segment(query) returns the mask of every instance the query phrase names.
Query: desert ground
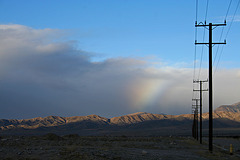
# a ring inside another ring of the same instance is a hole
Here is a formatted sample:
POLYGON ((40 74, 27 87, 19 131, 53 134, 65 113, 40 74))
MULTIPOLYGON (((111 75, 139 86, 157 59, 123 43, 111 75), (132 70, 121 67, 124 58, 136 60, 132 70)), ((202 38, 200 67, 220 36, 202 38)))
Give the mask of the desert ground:
POLYGON ((2 136, 0 142, 0 159, 13 160, 19 159, 20 160, 36 160, 77 159, 91 160, 104 159, 134 159, 139 160, 143 159, 152 160, 195 160, 228 160, 230 159, 235 160, 240 159, 240 141, 239 137, 234 137, 230 138, 224 137, 220 137, 214 138, 214 149, 213 153, 209 153, 207 143, 201 144, 191 137, 143 137, 111 136, 79 136, 76 134, 61 136, 52 133, 40 136, 2 136), (230 156, 228 146, 230 143, 234 145, 234 154, 230 156))

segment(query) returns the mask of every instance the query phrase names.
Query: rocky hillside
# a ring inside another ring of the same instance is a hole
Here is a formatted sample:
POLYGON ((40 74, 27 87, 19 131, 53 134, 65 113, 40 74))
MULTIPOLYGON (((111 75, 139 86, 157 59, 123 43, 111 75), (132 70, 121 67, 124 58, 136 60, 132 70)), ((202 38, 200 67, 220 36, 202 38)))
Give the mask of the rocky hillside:
MULTIPOLYGON (((103 130, 107 130, 123 128, 153 128, 151 129, 162 127, 176 127, 181 128, 185 126, 189 126, 186 128, 191 128, 193 118, 192 114, 175 115, 155 114, 143 112, 135 113, 117 117, 109 118, 102 117, 97 115, 79 116, 70 117, 50 116, 44 118, 40 117, 29 119, 24 119, 20 120, 14 119, 0 119, 0 130, 3 131, 18 129, 22 129, 27 130, 31 129, 44 130, 46 131, 50 129, 55 130, 60 130, 64 131, 73 130, 89 130, 94 129, 103 130)), ((213 114, 213 118, 218 122, 217 126, 221 127, 221 123, 223 126, 236 127, 240 126, 240 102, 232 105, 227 105, 221 106, 215 110, 213 114)), ((204 112, 203 117, 203 121, 208 121, 209 114, 204 112)))
POLYGON ((84 121, 90 121, 104 124, 107 123, 108 123, 109 119, 95 115, 90 115, 86 116, 81 116, 67 117, 53 116, 43 117, 45 118, 39 117, 31 119, 24 119, 20 120, 14 119, 6 120, 8 119, 0 119, 0 129, 4 130, 17 128, 34 129, 41 127, 48 127, 59 126, 67 124, 79 122, 84 121))
POLYGON ((168 117, 164 115, 160 114, 155 114, 143 112, 139 112, 135 113, 123 116, 118 117, 114 117, 110 119, 110 123, 113 124, 122 125, 138 123, 145 121, 154 120, 167 119, 168 117))
POLYGON ((230 105, 223 105, 221 106, 216 109, 215 108, 215 112, 227 112, 240 113, 240 102, 230 105))
POLYGON ((3 130, 13 129, 18 128, 31 129, 35 129, 41 127, 50 127, 66 125, 66 124, 81 123, 81 125, 86 124, 86 122, 91 123, 102 125, 121 126, 134 124, 148 121, 165 120, 170 120, 174 119, 178 121, 184 120, 186 119, 190 120, 192 119, 192 115, 188 114, 184 115, 173 115, 155 114, 143 112, 137 112, 139 113, 135 113, 122 116, 118 117, 114 117, 110 119, 98 116, 98 115, 81 116, 67 117, 53 116, 43 117, 45 118, 39 117, 31 119, 25 119, 21 120, 13 119, 8 120, 6 119, 0 119, 0 129, 3 130))

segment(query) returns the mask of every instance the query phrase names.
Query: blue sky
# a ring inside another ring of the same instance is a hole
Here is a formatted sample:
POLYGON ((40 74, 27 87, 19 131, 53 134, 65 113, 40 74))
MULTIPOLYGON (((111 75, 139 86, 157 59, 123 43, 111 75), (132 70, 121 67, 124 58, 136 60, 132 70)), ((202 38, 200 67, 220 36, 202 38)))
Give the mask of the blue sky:
MULTIPOLYGON (((111 57, 128 57, 139 57, 153 55, 158 57, 170 65, 181 62, 191 63, 193 59, 194 45, 194 24, 196 17, 196 1, 188 0, 183 1, 173 0, 166 1, 160 0, 119 0, 115 1, 111 0, 82 0, 60 1, 52 0, 34 1, 24 0, 20 1, 14 0, 9 1, 1 0, 0 4, 2 7, 0 13, 1 14, 0 21, 3 24, 22 24, 37 29, 50 28, 57 29, 72 30, 72 35, 68 37, 78 41, 78 47, 84 50, 95 53, 94 60, 100 60, 111 57)), ((215 22, 219 23, 222 18, 226 15, 227 8, 230 1, 218 1, 209 1, 208 10, 207 22, 215 22)), ((234 53, 238 49, 237 39, 232 36, 234 32, 235 37, 240 34, 237 30, 240 22, 233 24, 231 31, 227 40, 231 48, 227 46, 225 52, 230 51, 230 56, 223 55, 223 60, 233 61, 240 56, 234 53)), ((205 17, 207 0, 198 2, 198 20, 203 22, 205 17)), ((229 15, 233 15, 237 0, 233 0, 229 15)), ((218 32, 213 37, 219 37, 218 32)), ((233 62, 233 67, 239 65, 233 62)), ((237 15, 240 14, 238 10, 237 15)))
POLYGON ((83 1, 2 1, 1 4, 2 5, 0 21, 4 24, 12 23, 25 25, 37 29, 49 28, 73 30, 72 38, 79 41, 78 45, 81 49, 96 53, 99 58, 123 56, 144 56, 153 55, 158 56, 169 62, 184 61, 190 62, 192 58, 194 35, 194 1, 188 1, 183 2, 179 1, 133 1, 119 1, 103 0, 99 1, 95 0, 91 0, 83 1))
MULTIPOLYGON (((192 97, 192 84, 194 52, 196 9, 196 1, 192 0, 72 0, 65 1, 61 0, 0 0, 0 102, 1 110, 0 117, 9 118, 29 118, 39 116, 57 115, 66 116, 97 114, 109 117, 141 111, 156 113, 177 114, 191 113, 192 97)), ((227 43, 224 47, 215 77, 216 91, 215 108, 222 104, 231 104, 239 101, 240 81, 239 45, 240 29, 240 9, 238 8, 227 38, 227 43)), ((198 0, 198 23, 205 20, 207 2, 208 2, 207 23, 223 23, 230 0, 198 0)), ((200 78, 207 79, 208 55, 208 47, 197 46, 196 59, 196 68, 200 66, 201 52, 203 48, 202 67, 203 67, 200 78)), ((240 0, 233 0, 227 18, 227 26, 224 29, 222 42, 230 26, 237 4, 240 0)), ((218 27, 213 32, 213 40, 218 43, 222 28, 218 27)), ((203 28, 198 28, 197 42, 203 42, 203 28)), ((205 42, 208 38, 208 30, 205 30, 205 42)), ((213 51, 214 57, 218 46, 214 45, 213 51)))

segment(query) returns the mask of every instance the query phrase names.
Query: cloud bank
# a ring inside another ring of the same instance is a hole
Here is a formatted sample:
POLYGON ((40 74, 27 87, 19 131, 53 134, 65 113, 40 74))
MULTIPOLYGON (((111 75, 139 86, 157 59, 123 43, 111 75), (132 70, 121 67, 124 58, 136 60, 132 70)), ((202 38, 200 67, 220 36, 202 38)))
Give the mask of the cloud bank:
MULTIPOLYGON (((26 26, 18 25, 0 25, 0 118, 28 118, 53 115, 64 116, 73 116, 95 114, 103 116, 110 117, 141 111, 156 113, 176 114, 191 113, 192 97, 192 77, 193 71, 189 68, 176 68, 164 66, 156 67, 146 58, 113 58, 100 62, 91 62, 92 53, 78 49, 75 41, 61 41, 65 35, 64 31, 52 29, 34 29, 26 26)), ((216 79, 216 104, 233 103, 240 101, 240 68, 233 70, 223 70, 217 72, 216 79)))

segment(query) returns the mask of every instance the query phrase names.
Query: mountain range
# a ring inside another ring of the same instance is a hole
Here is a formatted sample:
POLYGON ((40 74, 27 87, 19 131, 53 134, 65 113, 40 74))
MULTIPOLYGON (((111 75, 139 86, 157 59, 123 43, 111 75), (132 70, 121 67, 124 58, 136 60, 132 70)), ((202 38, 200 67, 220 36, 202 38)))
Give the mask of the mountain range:
MULTIPOLYGON (((79 116, 70 117, 50 116, 44 118, 40 117, 29 119, 24 119, 20 120, 14 119, 0 119, 0 134, 41 134, 51 132, 62 134, 69 134, 76 133, 82 135, 101 135, 112 134, 110 135, 119 134, 138 134, 149 135, 162 134, 164 133, 169 134, 169 132, 173 134, 190 134, 193 118, 192 114, 175 115, 155 114, 150 113, 142 112, 135 113, 117 117, 109 118, 102 117, 97 115, 79 116)), ((214 120, 214 128, 240 128, 240 102, 232 105, 223 105, 214 110, 213 116, 214 120)), ((203 113, 203 128, 208 128, 208 113, 203 113)))

